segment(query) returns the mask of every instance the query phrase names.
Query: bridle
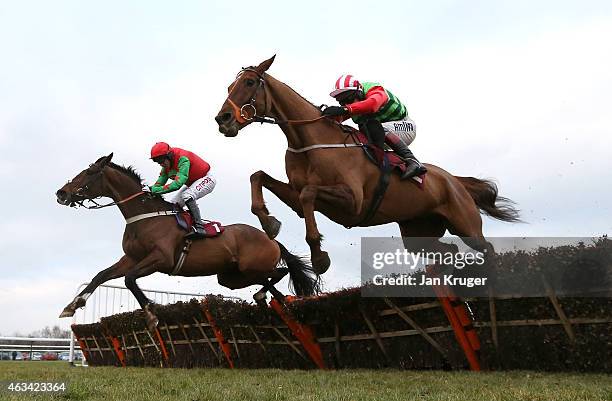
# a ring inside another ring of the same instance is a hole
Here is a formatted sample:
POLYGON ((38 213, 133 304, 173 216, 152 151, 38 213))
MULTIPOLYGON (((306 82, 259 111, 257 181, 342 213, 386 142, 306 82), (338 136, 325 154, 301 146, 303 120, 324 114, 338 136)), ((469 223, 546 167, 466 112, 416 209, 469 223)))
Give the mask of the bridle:
MULTIPOLYGON (((264 89, 266 111, 269 110, 268 95, 265 89, 265 77, 252 67, 242 68, 237 75, 233 86, 228 95, 226 100, 232 107, 236 121, 241 124, 253 122, 267 123, 278 125, 303 125, 316 122, 327 118, 322 115, 314 119, 298 120, 278 120, 275 118, 266 116, 265 110, 263 115, 258 115, 256 105, 256 100, 257 94, 260 89, 264 89), (258 78, 258 84, 248 102, 239 107, 231 98, 233 92, 241 75, 248 70, 256 74, 258 78), (245 110, 251 110, 253 115, 249 115, 245 110)), ((343 143, 339 144, 317 144, 299 148, 288 147, 287 150, 292 153, 303 153, 315 149, 361 147, 366 146, 354 137, 355 130, 333 119, 326 119, 330 122, 339 126, 347 134, 343 143), (353 139, 354 143, 346 143, 349 137, 353 139)), ((320 105, 319 110, 323 109, 326 105, 320 105)))
MULTIPOLYGON (((80 200, 71 202, 70 206, 75 207, 79 206, 88 209, 99 209, 117 205, 125 203, 145 193, 143 190, 138 192, 118 201, 114 201, 110 203, 106 204, 99 204, 94 200, 102 197, 91 198, 87 198, 80 200), (94 204, 93 206, 83 204, 86 200, 94 204)), ((90 185, 100 178, 102 177, 103 170, 104 166, 97 171, 98 172, 93 173, 89 173, 89 170, 87 173, 90 178, 80 187, 74 192, 74 195, 79 196, 84 196, 83 193, 88 190, 90 185)), ((93 164, 89 166, 92 168, 93 164)))
POLYGON ((232 88, 228 94, 227 100, 233 109, 235 120, 242 124, 251 121, 257 121, 258 118, 265 118, 265 111, 263 116, 258 116, 256 107, 255 105, 257 93, 259 89, 264 88, 265 81, 262 75, 254 69, 250 68, 243 68, 237 75, 232 88), (250 71, 255 73, 258 77, 258 84, 250 98, 249 102, 239 107, 231 98, 232 93, 236 87, 238 80, 245 71, 250 71), (252 115, 250 115, 245 111, 250 108, 252 111, 252 115))
POLYGON ((299 125, 313 123, 326 117, 322 116, 313 119, 301 120, 278 120, 275 118, 267 116, 265 109, 263 115, 257 114, 256 101, 257 94, 260 89, 264 89, 264 91, 266 110, 268 109, 268 96, 265 90, 265 77, 252 67, 247 67, 242 69, 237 75, 233 86, 226 99, 233 109, 234 118, 241 124, 252 122, 266 123, 278 125, 299 125), (255 73, 258 78, 258 83, 249 101, 241 106, 239 106, 230 98, 236 86, 237 82, 243 73, 248 71, 255 73), (251 114, 247 111, 253 112, 251 114))

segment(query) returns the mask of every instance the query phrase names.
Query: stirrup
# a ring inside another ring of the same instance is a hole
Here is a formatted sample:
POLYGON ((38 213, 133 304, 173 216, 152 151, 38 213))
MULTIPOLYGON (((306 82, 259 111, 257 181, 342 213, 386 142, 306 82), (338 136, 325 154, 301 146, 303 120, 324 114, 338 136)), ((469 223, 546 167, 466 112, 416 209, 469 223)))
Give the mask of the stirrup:
POLYGON ((401 180, 407 179, 424 174, 428 171, 423 165, 418 162, 413 160, 405 161, 406 168, 405 172, 400 176, 401 180))
POLYGON ((186 234, 184 236, 185 239, 191 239, 189 240, 205 238, 206 234, 203 228, 199 229, 201 230, 199 232, 196 227, 193 227, 193 230, 186 234))

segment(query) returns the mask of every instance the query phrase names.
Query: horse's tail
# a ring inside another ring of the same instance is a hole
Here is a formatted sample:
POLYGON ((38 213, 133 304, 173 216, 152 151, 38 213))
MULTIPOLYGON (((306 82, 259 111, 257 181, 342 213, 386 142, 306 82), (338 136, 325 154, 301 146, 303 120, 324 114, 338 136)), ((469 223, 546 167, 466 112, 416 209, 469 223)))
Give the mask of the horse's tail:
POLYGON ((491 217, 502 221, 511 222, 520 222, 519 210, 514 207, 515 202, 505 197, 498 196, 498 189, 496 184, 489 180, 483 179, 479 179, 472 177, 463 177, 455 176, 463 185, 467 190, 480 210, 485 214, 491 217))
POLYGON ((281 252, 281 257, 286 264, 289 271, 290 280, 289 280, 291 292, 299 296, 309 296, 318 294, 320 291, 320 278, 315 274, 311 265, 307 259, 293 254, 282 244, 276 240, 281 252))

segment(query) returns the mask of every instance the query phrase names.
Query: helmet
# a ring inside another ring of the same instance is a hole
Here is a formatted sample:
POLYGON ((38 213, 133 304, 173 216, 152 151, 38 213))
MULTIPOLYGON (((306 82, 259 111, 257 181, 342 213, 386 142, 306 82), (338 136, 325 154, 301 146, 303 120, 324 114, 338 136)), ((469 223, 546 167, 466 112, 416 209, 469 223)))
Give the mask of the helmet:
POLYGON ((151 159, 154 159, 161 156, 165 156, 169 154, 171 149, 169 145, 167 143, 163 142, 157 142, 151 149, 151 159))
POLYGON ((334 90, 330 94, 330 96, 335 97, 339 94, 348 91, 358 90, 362 89, 361 85, 358 80, 357 80, 351 75, 342 75, 336 81, 334 90))

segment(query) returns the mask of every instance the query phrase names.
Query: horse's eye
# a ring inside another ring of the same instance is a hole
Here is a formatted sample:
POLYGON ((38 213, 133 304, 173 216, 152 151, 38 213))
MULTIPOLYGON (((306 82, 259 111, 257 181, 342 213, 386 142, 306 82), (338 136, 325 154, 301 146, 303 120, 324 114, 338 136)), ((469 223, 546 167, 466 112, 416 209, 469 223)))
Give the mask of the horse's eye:
POLYGON ((246 85, 250 87, 252 87, 255 83, 256 82, 252 79, 247 79, 246 81, 246 85))

